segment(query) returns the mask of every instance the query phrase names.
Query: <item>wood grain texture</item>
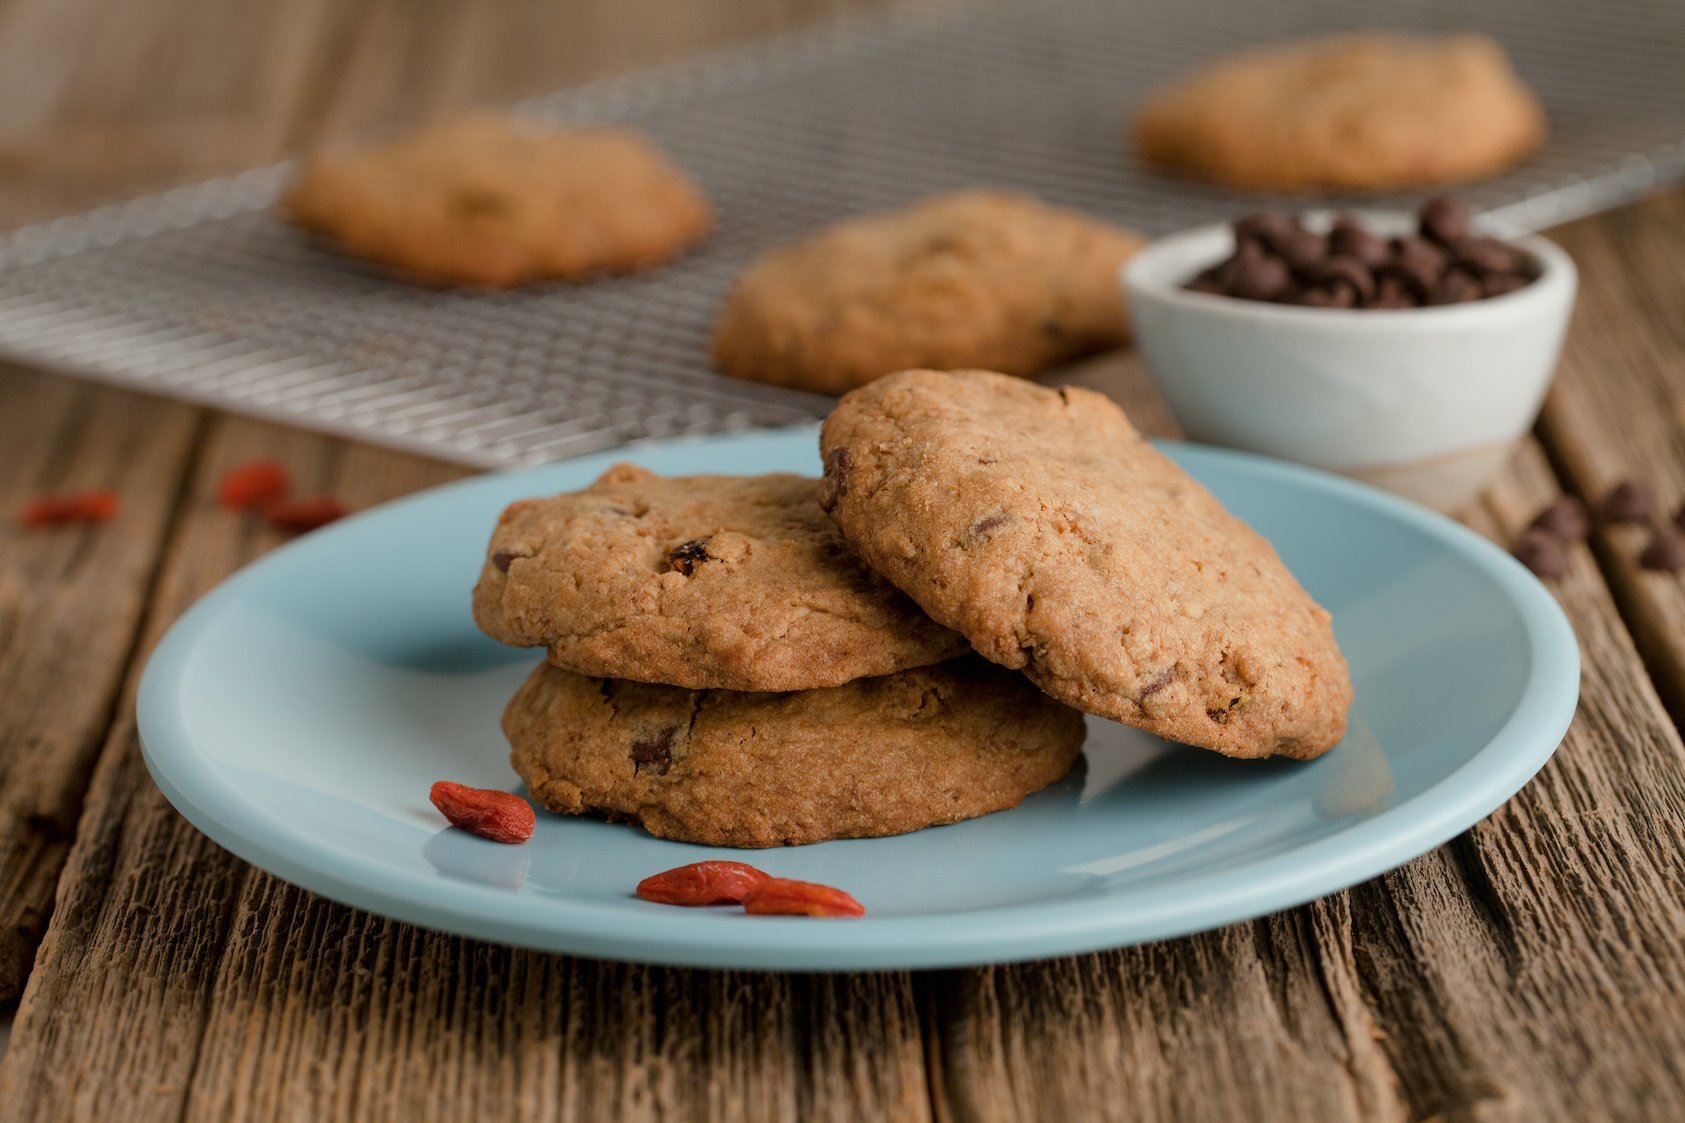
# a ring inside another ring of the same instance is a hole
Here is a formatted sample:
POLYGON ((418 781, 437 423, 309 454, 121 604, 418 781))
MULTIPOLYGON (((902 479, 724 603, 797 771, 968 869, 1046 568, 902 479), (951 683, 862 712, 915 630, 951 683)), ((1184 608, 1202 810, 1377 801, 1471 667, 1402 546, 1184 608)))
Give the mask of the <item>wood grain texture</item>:
MULTIPOLYGON (((82 545, 0 538, 0 931, 39 928, 42 905, 20 927, 6 895, 38 903, 69 848, 56 908, 0 1069, 0 1120, 610 1119, 1667 1120, 1685 1118, 1685 836, 1685 753, 1635 650, 1629 625, 1667 690, 1677 690, 1675 588, 1630 569, 1631 544, 1604 534, 1556 585, 1586 654, 1583 705, 1562 750, 1536 781, 1486 823, 1393 874, 1302 908, 1181 941, 1028 965, 919 975, 781 976, 645 968, 539 955, 424 932, 313 898, 234 860, 181 821, 146 777, 135 746, 132 700, 142 656, 195 596, 281 539, 256 522, 215 508, 210 491, 228 465, 261 454, 287 461, 304 491, 333 491, 360 507, 460 474, 401 455, 37 376, 0 372, 0 503, 59 479, 116 479, 129 502, 123 534, 74 531, 82 545), (51 789, 54 824, 43 839, 12 828, 51 789), (40 699, 18 708, 18 683, 39 683, 40 699), (45 772, 29 753, 51 741, 45 772)), ((852 2, 749 0, 730 6, 628 0, 522 3, 144 0, 111 17, 97 0, 7 0, 0 8, 0 170, 10 175, 0 221, 73 206, 114 189, 258 161, 284 148, 528 93, 798 24, 852 2)), ((1640 468, 1668 501, 1685 492, 1677 470, 1685 212, 1678 195, 1572 227, 1562 237, 1582 263, 1586 294, 1545 428, 1552 456, 1586 495, 1640 468)), ((1532 444, 1470 520, 1503 540, 1558 487, 1532 444)), ((1148 432, 1174 427, 1133 358, 1087 364, 1075 377, 1117 395, 1148 432)))
MULTIPOLYGON (((1554 586, 1581 639, 1585 662, 1582 710, 1559 752, 1538 778, 1499 812, 1450 844, 1386 876, 1304 908, 1185 940, 1043 964, 952 973, 933 985, 931 1047, 940 1054, 937 1118, 970 1121, 1052 1118, 1139 1120, 1312 1119, 1657 1120, 1685 1118, 1685 819, 1685 749, 1646 677, 1588 549, 1579 548, 1573 572, 1554 586)), ((1557 488, 1540 451, 1530 444, 1470 521, 1493 537, 1508 539, 1557 488)))
MULTIPOLYGON (((1618 481, 1629 476, 1650 486, 1657 500, 1659 522, 1685 506, 1685 244, 1685 190, 1674 190, 1605 216, 1579 222, 1554 233, 1581 269, 1581 290, 1559 377, 1548 399, 1541 432, 1576 492, 1595 504, 1618 481)), ((1596 542, 1606 575, 1675 718, 1685 721, 1685 576, 1646 570, 1636 560, 1653 533, 1650 527, 1610 526, 1599 529, 1596 542)))
MULTIPOLYGON (((186 464, 193 452, 200 414, 186 406, 8 369, 0 370, 0 495, 8 519, 0 533, 0 727, 0 1000, 18 993, 46 918, 96 749, 106 730, 186 464), (10 515, 29 493, 95 486, 116 487, 127 503, 123 518, 106 529, 21 535, 10 515)), ((0 223, 14 224, 195 174, 260 162, 280 155, 310 76, 323 1, 270 0, 230 6, 213 0, 158 0, 144 6, 9 0, 0 13, 0 166, 8 187, 0 196, 0 223)))
POLYGON ((20 994, 46 920, 99 746, 109 723, 177 497, 177 485, 191 450, 197 413, 187 407, 10 369, 0 369, 0 447, 6 459, 0 478, 0 916, 0 1002, 20 994), (35 494, 113 488, 124 502, 120 518, 105 526, 25 529, 16 514, 35 494))
MULTIPOLYGON (((923 1118, 928 1110, 918 1009, 907 976, 777 977, 600 964, 507 949, 421 931, 326 902, 261 874, 216 848, 176 815, 145 776, 133 733, 133 677, 89 795, 86 823, 67 869, 60 907, 19 1013, 12 1051, 0 1069, 0 1119, 508 1119, 923 1118)), ((219 474, 240 458, 271 455, 292 466, 302 491, 331 491, 360 506, 459 475, 459 470, 238 419, 225 419, 211 434, 161 574, 149 647, 162 626, 215 581, 279 540, 259 523, 218 509, 210 498, 219 474)))

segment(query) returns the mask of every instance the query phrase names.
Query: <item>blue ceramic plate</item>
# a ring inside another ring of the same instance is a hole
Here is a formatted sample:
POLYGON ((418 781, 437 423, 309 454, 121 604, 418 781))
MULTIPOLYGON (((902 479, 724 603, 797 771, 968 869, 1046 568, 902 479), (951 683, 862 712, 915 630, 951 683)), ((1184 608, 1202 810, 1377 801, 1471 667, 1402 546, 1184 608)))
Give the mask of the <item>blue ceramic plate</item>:
POLYGON ((649 445, 511 474, 482 477, 396 502, 311 535, 237 574, 188 612, 163 641, 143 678, 138 711, 148 767, 163 791, 192 823, 244 859, 300 886, 364 909, 462 935, 589 956, 678 964, 769 969, 921 968, 1045 957, 1175 936, 1279 910, 1377 875, 1449 839, 1498 807, 1541 767, 1563 735, 1577 702, 1577 642, 1554 600, 1512 559, 1458 525, 1354 483, 1263 459, 1186 445, 1166 451, 1273 542, 1298 578, 1331 613, 1357 687, 1350 735, 1313 764, 1232 761, 1092 718, 1084 758, 1066 780, 1008 812, 897 837, 743 853, 655 840, 634 827, 543 815, 529 844, 504 847, 443 827, 426 794, 435 778, 517 790, 497 719, 537 656, 486 640, 470 620, 469 595, 495 515, 512 499, 581 487, 621 457, 669 474, 818 471, 812 429, 649 445), (643 903, 630 892, 641 877, 686 862, 744 857, 776 874, 844 886, 869 908, 864 920, 749 917, 734 909, 688 910, 643 903))

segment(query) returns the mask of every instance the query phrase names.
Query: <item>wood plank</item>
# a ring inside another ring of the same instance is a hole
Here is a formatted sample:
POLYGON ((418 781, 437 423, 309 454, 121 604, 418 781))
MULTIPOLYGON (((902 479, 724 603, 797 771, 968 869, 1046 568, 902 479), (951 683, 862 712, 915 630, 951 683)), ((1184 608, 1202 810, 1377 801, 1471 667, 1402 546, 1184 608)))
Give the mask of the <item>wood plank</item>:
MULTIPOLYGON (((1622 477, 1636 478, 1654 489, 1660 518, 1671 515, 1685 504, 1685 317, 1679 308, 1685 289, 1685 189, 1675 189, 1635 206, 1557 230, 1552 234, 1575 258, 1581 273, 1580 297, 1558 377, 1547 402, 1542 430, 1551 452, 1583 498, 1596 502, 1622 477)), ((1599 553, 1626 618, 1674 716, 1685 721, 1685 578, 1643 569, 1636 560, 1652 533, 1647 527, 1615 526, 1600 529, 1596 536, 1599 553)))
MULTIPOLYGON (((411 125, 470 106, 501 104, 599 78, 667 63, 733 44, 795 30, 840 12, 891 6, 909 7, 909 0, 744 0, 729 5, 674 3, 669 0, 623 0, 593 3, 501 5, 462 0, 437 5, 427 20, 416 20, 414 5, 405 0, 372 0, 361 34, 350 48, 343 81, 324 108, 322 134, 334 137, 411 125)), ((910 0, 928 6, 934 0, 910 0)))
MULTIPOLYGON (((133 735, 133 677, 104 753, 65 882, 60 907, 19 1014, 10 1054, 0 1069, 0 1119, 380 1119, 448 1118, 676 1119, 705 1118, 927 1118, 919 1012, 906 975, 768 976, 600 964, 511 950, 421 931, 326 902, 259 873, 212 845, 177 816, 145 776, 133 735)), ((274 534, 216 508, 209 498, 216 478, 233 461, 272 455, 293 466, 302 490, 329 490, 361 505, 460 474, 456 469, 232 418, 219 424, 207 447, 162 575, 148 646, 168 621, 221 576, 275 543, 274 534)))
MULTIPOLYGON (((1685 749, 1646 677, 1589 550, 1578 548, 1572 573, 1554 586, 1581 639, 1585 662, 1582 708, 1562 747, 1540 776, 1504 808, 1453 843, 1374 881, 1300 909, 1193 938, 1091 957, 947 975, 935 987, 931 1049, 940 1052, 938 1118, 967 1121, 1036 1118, 1154 1119, 1460 1119, 1552 1120, 1685 1118, 1685 874, 1685 749)), ((1530 444, 1472 520, 1482 531, 1506 541, 1556 489, 1540 450, 1530 444)))
POLYGON ((158 187, 274 160, 286 150, 295 131, 297 114, 320 76, 314 71, 336 31, 326 16, 337 7, 332 0, 263 0, 234 4, 211 0, 149 0, 145 3, 112 4, 86 0, 9 0, 0 10, 0 168, 7 182, 0 219, 8 227, 158 187))
POLYGON ((20 994, 52 903, 60 869, 74 833, 82 798, 126 668, 194 440, 197 412, 186 407, 8 368, 0 369, 0 446, 6 465, 0 476, 0 699, 0 880, 0 1003, 20 994), (125 505, 119 518, 105 527, 24 529, 15 515, 32 495, 96 488, 115 489, 125 505))
MULTIPOLYGON (((7 514, 0 557, 0 691, 11 701, 0 713, 0 1000, 18 994, 41 934, 96 751, 106 729, 202 414, 186 406, 8 369, 0 377, 0 498, 11 512, 29 493, 56 488, 116 486, 128 504, 123 520, 99 531, 21 536, 7 514)), ((211 0, 156 0, 146 5, 101 5, 82 0, 10 0, 0 16, 0 170, 7 176, 0 223, 17 224, 185 176, 273 159, 288 141, 291 117, 308 87, 323 0, 227 5, 211 0)))

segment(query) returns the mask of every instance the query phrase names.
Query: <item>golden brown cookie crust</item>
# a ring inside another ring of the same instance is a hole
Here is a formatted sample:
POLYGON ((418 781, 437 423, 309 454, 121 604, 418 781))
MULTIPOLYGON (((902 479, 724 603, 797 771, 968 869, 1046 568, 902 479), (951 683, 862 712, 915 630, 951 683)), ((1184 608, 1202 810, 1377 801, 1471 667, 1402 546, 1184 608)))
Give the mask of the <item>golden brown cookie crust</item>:
POLYGON ((602 815, 635 821, 658 837, 718 846, 761 847, 897 834, 1006 809, 1066 774, 1079 753, 1085 730, 1081 714, 1048 698, 1019 676, 972 657, 828 689, 781 694, 698 691, 585 677, 542 664, 511 701, 502 720, 515 767, 539 804, 557 813, 602 815))
POLYGON ((297 225, 329 237, 345 251, 425 284, 510 287, 547 279, 577 279, 594 273, 632 270, 663 262, 702 238, 712 226, 711 209, 695 185, 638 132, 611 128, 554 130, 484 113, 449 120, 372 149, 322 153, 311 158, 282 202, 282 212, 297 225))
POLYGON ((863 566, 816 503, 817 481, 795 475, 665 478, 623 463, 580 492, 515 503, 501 514, 472 600, 476 619, 491 637, 516 646, 548 646, 553 663, 578 673, 707 689, 778 691, 814 689, 952 658, 969 650, 964 638, 935 624, 898 590, 863 566))
POLYGON ((1143 244, 1139 236, 1072 211, 1053 208, 1020 194, 974 191, 936 197, 899 212, 847 221, 793 245, 774 250, 750 266, 730 294, 716 327, 712 352, 720 369, 734 377, 835 394, 908 366, 982 366, 1022 375, 1124 343, 1129 333, 1117 276, 1121 264, 1143 244))
POLYGON ((826 470, 820 498, 859 555, 941 622, 965 634, 980 653, 1007 667, 1021 668, 1054 698, 1163 736, 1238 757, 1315 757, 1342 737, 1352 688, 1327 615, 1294 580, 1268 542, 1225 511, 1213 496, 1147 443, 1116 405, 1100 394, 1077 388, 1054 390, 996 373, 912 371, 891 376, 846 396, 821 430, 826 470))
POLYGON ((1190 176, 1254 190, 1397 189, 1462 181, 1496 173, 1541 145, 1546 131, 1545 117, 1534 95, 1515 75, 1501 46, 1479 34, 1424 38, 1368 32, 1269 46, 1230 56, 1152 96, 1136 113, 1133 125, 1135 148, 1144 160, 1190 176))

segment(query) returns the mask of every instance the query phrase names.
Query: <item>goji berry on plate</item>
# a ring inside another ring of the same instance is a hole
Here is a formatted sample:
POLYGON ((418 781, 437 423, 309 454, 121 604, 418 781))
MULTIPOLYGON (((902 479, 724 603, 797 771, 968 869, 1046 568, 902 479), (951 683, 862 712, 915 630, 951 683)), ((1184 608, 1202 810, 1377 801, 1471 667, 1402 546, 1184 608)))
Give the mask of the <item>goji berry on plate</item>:
POLYGON ((327 496, 285 501, 269 506, 265 516, 269 524, 280 529, 298 532, 304 532, 316 529, 346 516, 350 511, 337 500, 327 496))
POLYGON ((285 498, 291 489, 291 478, 286 468, 274 460, 253 460, 234 467, 223 476, 218 486, 218 501, 222 506, 232 509, 259 509, 285 498))
POLYGON ((757 884, 771 878, 766 872, 741 862, 721 860, 712 860, 689 864, 653 875, 641 881, 636 888, 637 897, 657 903, 685 906, 703 906, 741 903, 748 892, 757 884))
POLYGON ((768 878, 752 886, 743 900, 746 913, 758 915, 798 915, 828 917, 857 917, 865 914, 865 908, 847 892, 826 885, 784 878, 768 878))
POLYGON ((121 505, 117 493, 106 490, 41 497, 27 503, 20 514, 20 522, 27 527, 38 527, 76 523, 103 523, 117 516, 121 505))
POLYGON ((530 838, 536 826, 536 815, 530 803, 520 797, 506 791, 475 788, 451 781, 438 781, 432 785, 429 794, 430 800, 452 825, 480 837, 503 843, 520 843, 530 838))

